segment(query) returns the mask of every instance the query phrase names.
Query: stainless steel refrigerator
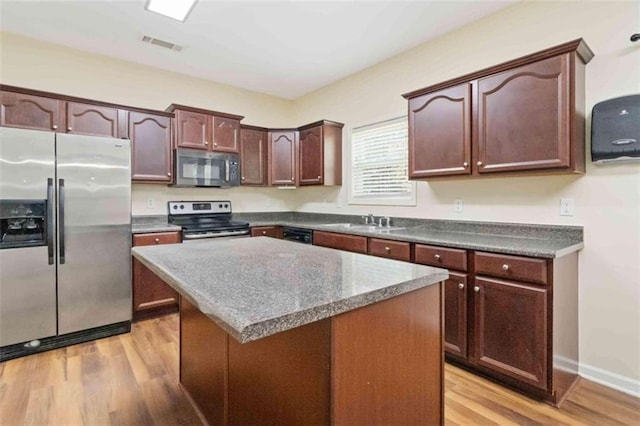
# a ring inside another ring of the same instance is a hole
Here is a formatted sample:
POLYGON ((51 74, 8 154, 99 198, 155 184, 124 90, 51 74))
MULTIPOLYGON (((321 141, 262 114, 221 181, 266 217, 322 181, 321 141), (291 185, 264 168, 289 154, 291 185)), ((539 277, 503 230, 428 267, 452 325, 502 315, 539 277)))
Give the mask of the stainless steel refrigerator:
POLYGON ((0 133, 0 360, 36 351, 130 330, 131 316, 131 213, 130 140, 46 132, 2 127, 0 133))

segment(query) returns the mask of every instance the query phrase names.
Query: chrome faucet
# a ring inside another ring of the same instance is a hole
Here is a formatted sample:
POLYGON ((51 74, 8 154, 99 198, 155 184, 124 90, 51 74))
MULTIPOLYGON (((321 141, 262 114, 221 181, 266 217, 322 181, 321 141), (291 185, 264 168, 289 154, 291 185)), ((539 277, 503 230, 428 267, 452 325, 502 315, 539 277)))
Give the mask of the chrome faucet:
POLYGON ((381 217, 380 216, 378 225, 381 227, 389 227, 390 225, 390 217, 386 216, 387 217, 381 217))
POLYGON ((373 215, 374 214, 369 213, 368 215, 362 217, 364 218, 364 223, 367 224, 375 225, 375 219, 373 215))

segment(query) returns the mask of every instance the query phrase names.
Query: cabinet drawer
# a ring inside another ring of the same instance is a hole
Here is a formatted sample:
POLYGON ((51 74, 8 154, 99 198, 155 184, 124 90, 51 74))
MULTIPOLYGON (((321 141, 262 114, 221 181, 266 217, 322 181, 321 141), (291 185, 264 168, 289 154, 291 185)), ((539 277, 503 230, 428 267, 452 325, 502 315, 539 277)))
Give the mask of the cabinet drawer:
POLYGON ((370 238, 369 241, 369 249, 368 254, 381 257, 404 261, 410 261, 411 259, 410 243, 387 240, 382 239, 370 238))
POLYGON ((133 246, 159 245, 164 244, 168 244, 181 243, 181 232, 164 232, 166 233, 161 233, 139 234, 133 235, 133 246))
POLYGON ((476 274, 480 274, 506 278, 543 284, 547 284, 547 263, 545 259, 540 259, 489 253, 475 252, 475 270, 476 274))
POLYGON ((451 269, 462 271, 467 271, 467 251, 462 249, 443 248, 443 247, 416 244, 415 249, 415 262, 422 264, 451 269))
POLYGON ((251 237, 265 236, 275 238, 282 238, 279 234, 279 227, 273 226, 265 226, 261 227, 251 227, 251 237))
POLYGON ((327 232, 319 231, 313 231, 313 244, 315 245, 354 252, 363 254, 367 254, 367 237, 327 232))

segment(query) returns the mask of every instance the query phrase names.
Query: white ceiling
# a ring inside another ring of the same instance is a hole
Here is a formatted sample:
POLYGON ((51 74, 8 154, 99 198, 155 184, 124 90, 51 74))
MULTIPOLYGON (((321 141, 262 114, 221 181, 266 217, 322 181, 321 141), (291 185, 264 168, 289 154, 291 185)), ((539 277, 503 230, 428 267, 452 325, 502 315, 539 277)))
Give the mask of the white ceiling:
POLYGON ((144 10, 146 0, 111 1, 103 0, 58 1, 0 0, 1 30, 206 79, 290 99, 301 96, 507 6, 517 0, 469 1, 345 1, 199 0, 185 24, 144 10), (184 46, 180 53, 140 42, 144 34, 184 46))

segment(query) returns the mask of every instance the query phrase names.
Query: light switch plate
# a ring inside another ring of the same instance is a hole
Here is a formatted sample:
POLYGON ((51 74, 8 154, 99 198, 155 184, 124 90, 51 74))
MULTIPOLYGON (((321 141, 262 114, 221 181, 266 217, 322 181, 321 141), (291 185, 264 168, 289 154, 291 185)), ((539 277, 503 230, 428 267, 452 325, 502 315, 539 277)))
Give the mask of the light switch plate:
POLYGON ((574 200, 570 198, 562 198, 560 201, 560 210, 559 214, 562 216, 573 216, 574 214, 574 200))
POLYGON ((455 199, 454 202, 454 212, 461 213, 463 212, 464 208, 463 200, 461 199, 455 199))

